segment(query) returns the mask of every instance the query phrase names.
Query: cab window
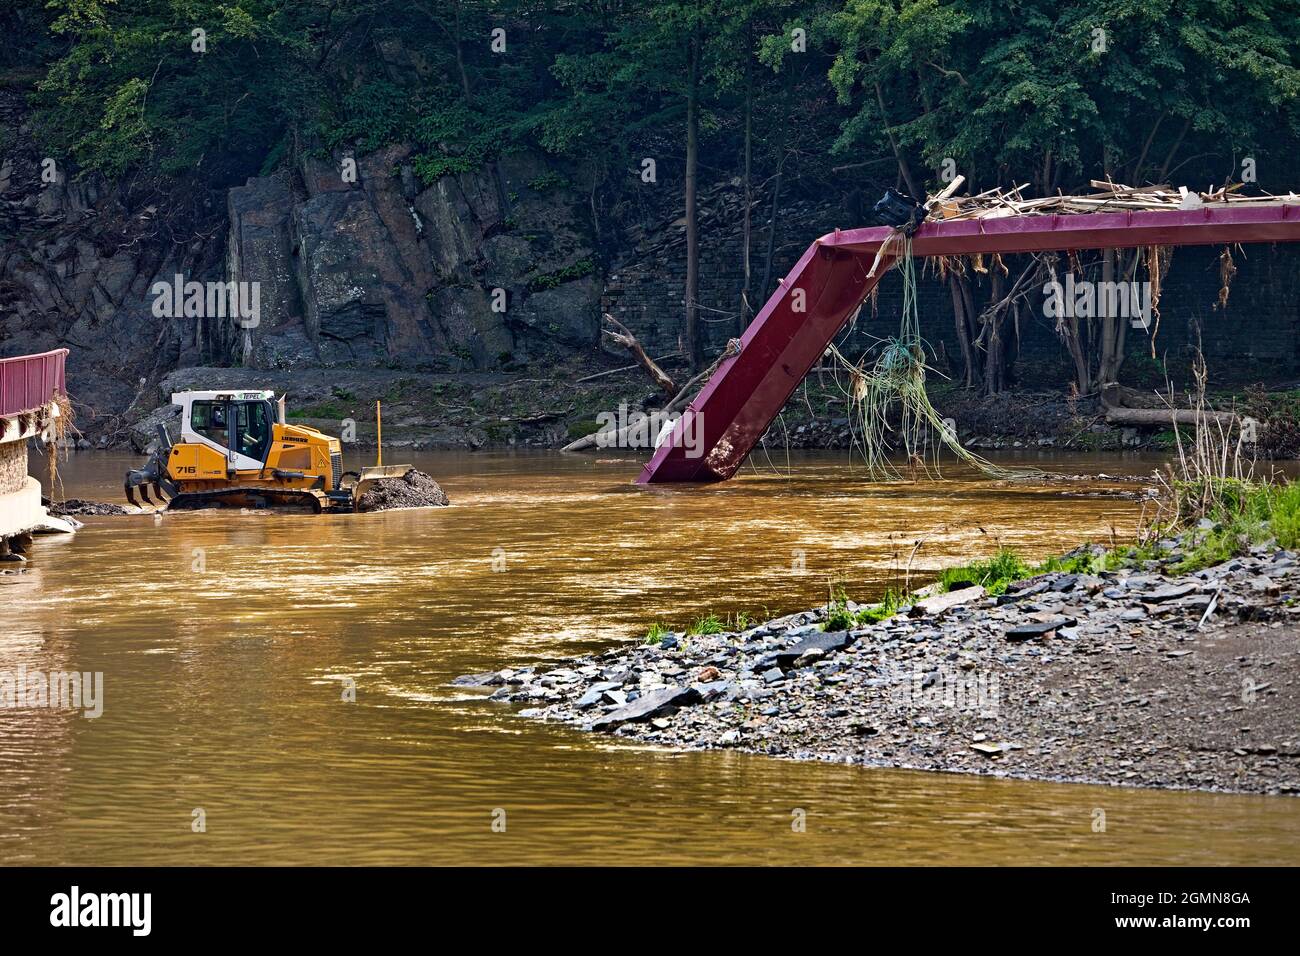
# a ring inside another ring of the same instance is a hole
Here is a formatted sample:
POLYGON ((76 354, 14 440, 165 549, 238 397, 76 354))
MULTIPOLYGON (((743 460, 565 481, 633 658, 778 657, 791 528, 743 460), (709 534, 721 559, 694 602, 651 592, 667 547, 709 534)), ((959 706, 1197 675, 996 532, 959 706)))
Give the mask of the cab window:
POLYGON ((260 460, 264 458, 264 451, 271 438, 271 424, 268 406, 265 402, 247 402, 236 404, 236 423, 237 449, 239 453, 248 457, 260 460))
POLYGON ((194 401, 191 410, 191 426, 197 434, 223 447, 228 446, 229 438, 225 403, 212 401, 194 401))

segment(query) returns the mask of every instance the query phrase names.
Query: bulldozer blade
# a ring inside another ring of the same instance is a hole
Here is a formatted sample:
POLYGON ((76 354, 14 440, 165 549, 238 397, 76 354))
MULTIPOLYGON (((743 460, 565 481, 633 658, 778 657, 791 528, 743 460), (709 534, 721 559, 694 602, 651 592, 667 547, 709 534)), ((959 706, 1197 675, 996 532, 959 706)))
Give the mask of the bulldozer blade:
POLYGON ((355 506, 366 492, 372 483, 379 480, 403 478, 414 466, 406 463, 400 465, 376 466, 362 468, 358 473, 358 478, 351 488, 353 504, 355 506))
POLYGON ((359 473, 360 481, 369 481, 382 479, 401 478, 414 467, 409 464, 376 466, 362 468, 359 473))

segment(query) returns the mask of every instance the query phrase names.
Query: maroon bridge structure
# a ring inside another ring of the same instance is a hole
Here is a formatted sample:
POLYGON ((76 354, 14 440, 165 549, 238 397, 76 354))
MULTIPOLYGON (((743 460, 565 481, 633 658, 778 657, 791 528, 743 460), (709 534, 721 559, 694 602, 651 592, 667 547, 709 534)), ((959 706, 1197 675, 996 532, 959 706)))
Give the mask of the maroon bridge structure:
POLYGON ((61 348, 46 353, 5 358, 0 358, 0 417, 8 417, 39 409, 59 394, 66 393, 65 374, 65 360, 70 350, 61 348))
MULTIPOLYGON (((895 231, 881 227, 840 231, 821 237, 808 248, 743 334, 739 354, 725 358, 636 479, 638 484, 717 481, 731 478, 833 338, 893 264, 898 245, 891 245, 871 275, 878 252, 895 231)), ((912 253, 916 257, 1262 242, 1300 242, 1300 202, 1212 203, 1190 210, 1008 216, 922 223, 912 239, 912 253)))

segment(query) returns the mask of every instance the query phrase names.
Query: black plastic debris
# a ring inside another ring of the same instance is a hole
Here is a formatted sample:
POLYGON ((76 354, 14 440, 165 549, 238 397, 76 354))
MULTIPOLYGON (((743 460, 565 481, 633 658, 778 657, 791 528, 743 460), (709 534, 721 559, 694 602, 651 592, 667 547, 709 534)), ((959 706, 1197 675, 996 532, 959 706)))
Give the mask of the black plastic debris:
POLYGON ((913 198, 890 187, 872 209, 876 222, 899 229, 907 236, 911 236, 923 221, 926 214, 920 202, 913 198))

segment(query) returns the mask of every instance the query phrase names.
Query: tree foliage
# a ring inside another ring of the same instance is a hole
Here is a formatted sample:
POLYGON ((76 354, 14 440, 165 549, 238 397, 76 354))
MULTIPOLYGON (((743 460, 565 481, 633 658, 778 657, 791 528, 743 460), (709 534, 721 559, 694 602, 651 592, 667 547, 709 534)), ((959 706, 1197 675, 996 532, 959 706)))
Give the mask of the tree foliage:
POLYGON ((1219 181, 1232 176, 1242 155, 1283 161, 1300 130, 1300 5, 1294 0, 665 0, 542 3, 520 0, 19 0, 6 18, 35 30, 42 69, 36 100, 49 141, 86 167, 116 176, 141 163, 169 172, 256 165, 286 139, 317 148, 414 143, 426 178, 479 165, 502 151, 531 145, 568 156, 618 155, 633 142, 681 136, 689 37, 701 39, 703 134, 733 148, 746 82, 757 106, 759 146, 772 146, 797 126, 790 148, 843 156, 891 155, 926 182, 949 157, 980 186, 1028 180, 1041 189, 1070 188, 1102 174, 1140 182, 1190 172, 1219 181), (493 29, 504 30, 505 50, 493 49, 493 29), (794 49, 793 31, 803 30, 808 48, 794 49), (204 30, 204 52, 195 52, 195 30, 204 30))

